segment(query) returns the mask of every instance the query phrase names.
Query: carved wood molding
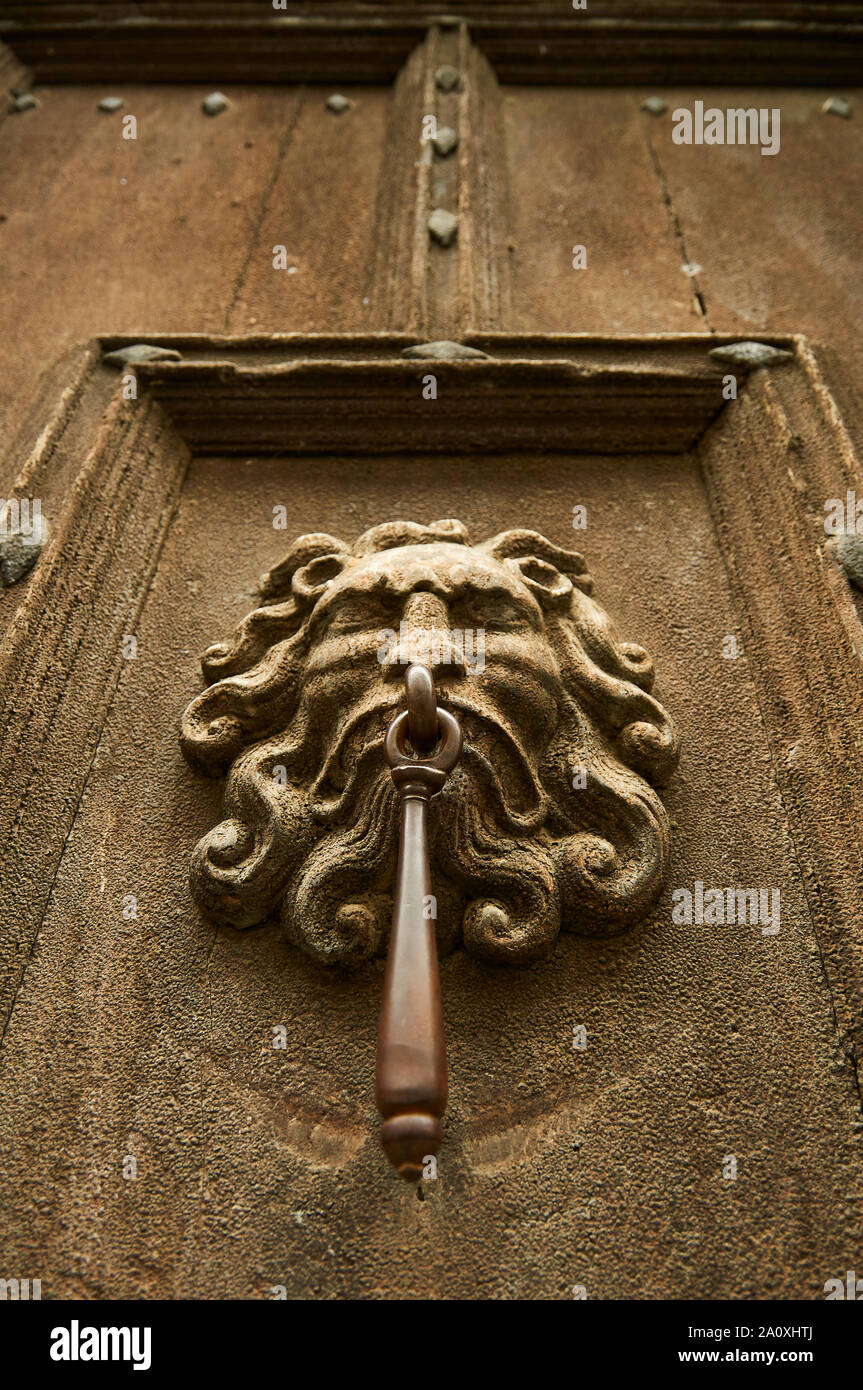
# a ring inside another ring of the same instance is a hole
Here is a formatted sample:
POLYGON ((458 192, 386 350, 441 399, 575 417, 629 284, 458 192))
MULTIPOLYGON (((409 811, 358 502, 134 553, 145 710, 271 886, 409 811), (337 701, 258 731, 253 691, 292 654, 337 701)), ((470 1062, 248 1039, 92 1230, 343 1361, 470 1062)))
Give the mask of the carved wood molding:
MULTIPOLYGON (((4 92, 14 89, 23 89, 29 85, 31 80, 29 72, 8 46, 0 42, 0 82, 4 92)), ((8 106, 5 102, 0 112, 0 122, 5 119, 9 112, 8 106)))
POLYGON ((40 81, 263 81, 390 82, 435 18, 452 13, 470 25, 471 33, 502 82, 600 85, 625 83, 819 85, 858 84, 863 46, 863 4, 751 0, 591 0, 587 11, 575 12, 562 0, 466 0, 453 7, 419 0, 408 3, 289 3, 284 11, 268 13, 256 0, 196 0, 84 3, 68 0, 31 0, 27 3, 6 3, 0 12, 0 35, 40 81))
MULTIPOLYGON (((195 452, 326 452, 339 449, 357 453, 454 451, 511 452, 522 447, 562 452, 674 452, 692 447, 723 405, 722 380, 728 370, 709 358, 707 350, 729 340, 702 335, 600 340, 586 336, 466 334, 465 343, 488 354, 488 358, 463 361, 405 360, 400 354, 415 341, 406 333, 338 338, 291 335, 268 339, 160 337, 159 343, 188 354, 188 360, 147 363, 138 371, 195 452), (423 380, 434 375, 439 400, 446 398, 446 410, 440 410, 422 396, 423 380)), ((104 347, 120 346, 123 340, 109 338, 104 347)))
MULTIPOLYGON (((2 722, 0 825, 4 848, 0 893, 0 1032, 5 1026, 46 910, 51 889, 123 665, 122 638, 134 630, 182 484, 189 455, 156 402, 148 397, 132 405, 116 389, 82 465, 79 461, 63 503, 52 512, 52 538, 20 595, 8 595, 19 603, 0 646, 0 718, 2 722)), ((16 488, 16 496, 40 487, 47 471, 57 464, 64 468, 76 446, 75 421, 85 393, 99 390, 104 372, 91 359, 70 400, 65 396, 16 488)))
POLYGON ((852 1067, 858 1091, 863 1095, 863 902, 863 635, 824 530, 824 502, 852 490, 863 499, 863 473, 808 343, 798 339, 796 372, 759 373, 703 440, 700 453, 719 539, 744 625, 743 639, 809 904, 816 935, 806 945, 823 960, 837 1020, 836 1067, 852 1067))

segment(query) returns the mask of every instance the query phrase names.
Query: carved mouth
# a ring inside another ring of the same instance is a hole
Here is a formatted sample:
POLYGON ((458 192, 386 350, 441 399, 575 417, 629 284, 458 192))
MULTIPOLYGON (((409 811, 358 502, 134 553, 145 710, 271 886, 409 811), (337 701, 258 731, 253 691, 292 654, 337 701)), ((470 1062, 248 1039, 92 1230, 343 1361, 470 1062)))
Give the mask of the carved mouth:
POLYGON ((480 759, 488 769, 501 801, 508 814, 526 828, 543 818, 546 798, 534 766, 518 735, 504 721, 484 712, 479 711, 460 697, 450 697, 439 691, 439 702, 457 714, 464 738, 464 756, 469 763, 472 755, 480 759))
POLYGON ((503 743, 517 752, 520 759, 524 757, 519 740, 513 731, 509 729, 505 722, 490 714, 480 711, 460 698, 453 698, 439 691, 439 703, 455 713, 461 726, 465 742, 487 755, 494 746, 499 747, 503 743))
MULTIPOLYGON (((478 709, 460 696, 452 697, 442 688, 437 691, 439 704, 456 715, 461 726, 464 740, 463 761, 478 770, 477 763, 483 765, 508 813, 526 824, 541 816, 545 798, 536 770, 518 734, 494 715, 478 709)), ((325 767, 315 784, 315 796, 328 799, 335 793, 336 801, 330 805, 330 812, 354 793, 359 782, 373 772, 373 748, 380 748, 380 774, 385 775, 383 740, 391 718, 405 707, 403 691, 399 688, 371 700, 360 702, 346 715, 337 745, 332 748, 325 767)))

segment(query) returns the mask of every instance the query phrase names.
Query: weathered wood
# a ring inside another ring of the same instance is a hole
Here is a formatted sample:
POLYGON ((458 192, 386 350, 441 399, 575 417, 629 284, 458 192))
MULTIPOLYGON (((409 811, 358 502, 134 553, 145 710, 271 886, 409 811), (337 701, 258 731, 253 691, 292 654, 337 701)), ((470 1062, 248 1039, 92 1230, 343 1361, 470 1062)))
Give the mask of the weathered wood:
MULTIPOLYGON (((335 446, 366 454, 409 450, 424 454, 468 447, 487 452, 510 452, 523 448, 570 452, 648 453, 691 448, 723 405, 722 384, 726 369, 706 355, 717 340, 702 337, 620 341, 613 347, 568 337, 525 339, 468 334, 468 341, 489 353, 489 359, 445 362, 430 359, 407 361, 396 354, 408 335, 371 339, 291 339, 251 346, 251 361, 225 341, 225 355, 214 359, 215 343, 205 344, 211 359, 147 363, 138 371, 195 452, 328 452, 335 446), (423 388, 430 375, 435 378, 438 400, 424 399, 423 388)), ((162 344, 183 344, 183 338, 162 337, 162 344)))
MULTIPOLYGON (((5 120, 2 135, 6 336, 0 383, 14 441, 4 476, 45 499, 53 531, 38 567, 0 601, 4 814, 0 1272, 40 1275, 46 1297, 267 1297, 277 1284, 299 1297, 567 1297, 576 1279, 595 1297, 817 1297, 859 1239, 859 1058, 863 973, 859 621, 821 528, 823 501, 863 482, 821 360, 859 427, 858 269, 852 255, 858 124, 816 115, 821 97, 783 96, 783 155, 773 162, 744 150, 664 153, 661 122, 636 111, 641 93, 505 92, 513 212, 514 316, 493 281, 507 237, 497 192, 467 227, 453 315, 428 326, 589 329, 608 337, 459 333, 493 360, 463 363, 402 360, 416 332, 337 337, 341 329, 415 325, 411 297, 381 283, 403 261, 371 257, 388 94, 351 90, 351 125, 323 109, 338 72, 386 73, 424 36, 431 5, 411 6, 421 26, 374 25, 296 25, 297 41, 244 27, 170 29, 172 12, 219 20, 254 5, 140 3, 65 6, 70 40, 35 39, 42 58, 115 84, 148 53, 149 72, 271 70, 327 80, 321 93, 231 91, 232 113, 195 124, 202 92, 134 89, 127 109, 145 113, 140 146, 125 149, 94 104, 105 91, 40 90, 41 109, 5 120), (571 546, 573 503, 588 512, 583 547, 610 611, 656 654, 663 699, 682 728, 685 761, 666 801, 675 824, 672 885, 707 879, 782 887, 782 933, 676 925, 667 894, 634 933, 603 948, 569 937, 549 964, 514 973, 486 970, 457 953, 442 964, 454 1079, 442 1180, 421 1203, 393 1198, 375 1151, 369 1067, 381 980, 371 966, 348 977, 323 973, 283 942, 277 928, 210 930, 188 902, 187 853, 213 820, 220 789, 191 777, 177 750, 178 714, 199 689, 198 653, 247 613, 258 573, 285 553, 273 507, 284 504, 292 530, 353 535, 388 516, 461 516, 479 537, 528 524, 571 546), (720 410, 721 368, 706 353, 724 337, 614 338, 693 324, 794 347, 795 363, 742 380, 740 399, 720 410), (92 335, 175 342, 185 360, 141 371, 142 401, 122 403, 92 335), (289 280, 269 269, 273 243, 285 242, 300 268, 289 280), (574 241, 590 249, 588 279, 567 265, 574 241), (333 335, 265 337, 267 328, 330 328, 333 335), (728 1153, 741 1159, 740 1186, 719 1180, 728 1153), (774 338, 803 325, 826 346, 774 338), (119 638, 138 634, 138 659, 122 663, 119 638), (421 401, 425 373, 439 377, 439 400, 421 401), (574 1020, 590 1035, 586 1053, 572 1049, 574 1020), (401 310, 363 315, 376 294, 401 310), (737 662, 722 653, 729 632, 742 639, 737 662), (691 257, 705 268, 691 281, 677 264, 691 257), (83 24, 98 12, 138 24, 83 24)), ((473 25, 485 63, 530 82, 669 79, 850 80, 860 6, 773 5, 694 2, 680 21, 658 3, 562 16, 563 5, 488 4, 473 25)), ((488 150, 504 175, 493 82, 484 65, 459 165, 473 212, 488 150)), ((35 0, 21 18, 60 13, 55 0, 35 0)), ((448 310, 445 275, 429 299, 448 310)))
POLYGON ((465 27, 442 28, 434 26, 423 44, 414 51, 395 83, 375 216, 376 232, 369 270, 369 322, 376 327, 414 331, 421 340, 461 337, 467 331, 510 328, 510 305, 506 160, 498 85, 486 60, 470 41, 465 27), (429 231, 429 217, 440 208, 458 218, 457 237, 450 247, 436 244, 429 231), (453 131, 458 142, 453 152, 441 157, 424 127, 431 116, 439 129, 453 131), (449 66, 459 73, 459 83, 452 91, 440 91, 435 80, 436 71, 449 66))
MULTIPOLYGON (((200 93, 189 89, 127 91, 127 110, 139 113, 139 142, 121 141, 118 121, 95 111, 104 88, 41 90, 41 109, 6 120, 0 142, 6 331, 0 344, 0 442, 11 448, 6 475, 13 480, 41 426, 22 439, 22 418, 43 379, 72 345, 109 332, 148 337, 166 331, 314 331, 406 326, 410 303, 399 300, 401 259, 367 274, 375 243, 392 246, 388 221, 373 210, 383 160, 385 94, 366 89, 350 93, 357 106, 341 118, 325 111, 326 90, 307 94, 296 126, 297 92, 232 90, 232 110, 211 121, 199 112, 200 93), (284 243, 297 273, 272 269, 272 247, 284 243), (324 159, 339 192, 333 199, 316 173, 324 159), (86 218, 75 203, 82 187, 98 201, 86 218), (386 324, 373 305, 390 302, 394 317, 386 324), (224 200, 225 181, 237 192, 224 200)), ((504 92, 513 250, 502 226, 493 233, 494 250, 512 262, 512 328, 642 334, 703 327, 690 280, 680 271, 685 252, 703 266, 698 278, 713 328, 740 336, 789 332, 802 323, 829 352, 830 376, 854 433, 860 416, 854 385, 860 293, 853 255, 853 181, 842 176, 858 157, 859 123, 819 115, 817 97, 781 98, 791 116, 782 128, 795 158, 768 159, 743 149, 671 147, 669 115, 657 119, 639 111, 633 93, 519 91, 504 92), (811 210, 812 237, 785 235, 804 205, 811 210), (578 241, 587 245, 588 270, 572 270, 571 247, 578 241), (743 197, 751 220, 727 214, 743 197), (609 161, 604 129, 614 132, 615 160, 609 161), (796 165, 806 165, 807 180, 797 181, 796 165), (652 168, 649 139, 661 168, 652 168), (794 272, 801 256, 807 273, 794 272)), ((481 275, 486 256, 470 259, 481 275)))
MULTIPOLYGON (((44 0, 36 4, 5 4, 0 34, 41 81, 391 81, 432 20, 447 10, 434 0, 368 4, 359 15, 355 5, 329 3, 324 10, 292 2, 283 12, 262 14, 257 0, 198 0, 130 5, 123 0, 84 4, 76 0, 44 0)), ((455 11, 467 24, 502 82, 608 84, 655 82, 725 82, 821 85, 859 80, 863 11, 859 3, 739 0, 691 0, 685 7, 670 0, 592 0, 586 11, 574 13, 558 0, 464 0, 455 11)))
MULTIPOLYGON (((21 91, 28 89, 32 84, 32 78, 30 72, 20 61, 8 46, 0 42, 0 89, 5 94, 14 90, 21 91)), ((5 100, 0 106, 0 126, 10 113, 10 104, 5 100)))
POLYGON ((824 525, 826 501, 852 491, 863 500, 863 473, 808 345, 798 343, 799 370, 789 373, 758 373, 702 443, 701 453, 719 537, 744 624, 743 650, 754 684, 793 838, 794 852, 801 866, 818 943, 839 1020, 838 1062, 849 1066, 863 1098, 863 1076, 858 1074, 858 1059, 863 1053, 863 682, 859 622, 848 623, 846 588, 829 553, 824 525))
POLYGON ((465 78, 459 147, 456 155, 459 165, 459 259, 460 283, 458 328, 461 333, 511 330, 511 252, 510 233, 512 202, 508 176, 509 160, 504 129, 501 91, 493 70, 484 54, 474 44, 465 45, 464 57, 465 78))
MULTIPOLYGON (((350 92, 351 109, 338 117, 325 109, 329 89, 305 88, 295 104, 284 104, 284 130, 247 242, 244 262, 236 279, 222 325, 226 331, 254 333, 296 331, 346 333, 364 331, 373 320, 368 305, 367 265, 372 247, 385 235, 375 220, 375 193, 385 166, 385 129, 391 98, 389 90, 366 87, 350 92), (276 269, 276 250, 283 247, 287 266, 276 269)), ((170 327, 183 330, 188 326, 175 315, 170 327)))
MULTIPOLYGON (((0 941, 0 1017, 5 1025, 34 944, 111 697, 124 662, 123 638, 133 633, 182 482, 188 454, 153 400, 125 401, 118 390, 56 522, 56 532, 45 549, 0 647, 0 720, 2 724, 0 828, 4 847, 4 870, 0 887, 0 912, 6 925, 0 941)), ((55 433, 47 431, 41 448, 50 455, 56 447, 55 433)), ((31 472, 38 475, 41 463, 31 460, 31 472)), ((61 415, 60 430, 68 426, 61 415)))
MULTIPOLYGON (((30 709, 37 728, 57 709, 56 740, 37 761, 22 825, 51 824, 65 844, 2 1046, 3 1268, 40 1273, 44 1297, 268 1297, 277 1284, 296 1297, 567 1297, 576 1278, 595 1297, 822 1297, 825 1278, 842 1270, 859 1228, 859 1101, 812 919, 818 882, 804 882, 818 820, 787 813, 775 776, 775 725, 752 665, 777 653, 783 692, 792 689, 794 730, 808 717, 790 666, 797 609, 775 610, 764 645, 747 654, 759 594, 740 592, 790 537, 800 555, 799 520, 786 523, 784 496, 776 549, 767 526, 769 491, 750 470, 764 469, 784 488, 790 454, 771 447, 770 419, 745 416, 758 458, 742 461, 763 522, 754 551, 745 533, 731 586, 724 565, 746 516, 713 519, 697 460, 685 453, 638 457, 449 454, 425 469, 406 457, 193 458, 161 548, 153 509, 174 465, 142 436, 125 506, 112 489, 131 458, 109 434, 88 465, 79 521, 58 519, 67 589, 96 604, 99 553, 109 568, 75 665, 58 649, 70 680, 65 706, 55 705, 60 667, 30 709), (189 906, 185 857, 215 816, 221 789, 190 774, 177 745, 178 714, 200 688, 197 654, 244 616, 259 572, 284 557, 285 533, 272 529, 273 504, 286 504, 294 530, 352 535, 390 515, 461 516, 477 537, 534 524, 559 545, 573 544, 571 503, 584 502, 590 522, 582 542, 601 597, 629 634, 656 651, 663 701, 680 724, 686 759, 666 798, 675 822, 673 884, 704 878, 781 886, 782 932, 674 925, 668 896, 638 930, 605 946, 567 937, 548 964, 517 972, 486 969, 457 953, 441 966, 452 1069, 446 1163, 423 1204, 394 1188, 378 1158, 368 1072, 381 979, 373 966, 350 976, 322 972, 284 942, 277 927, 212 932, 189 906), (146 589, 136 627, 139 654, 115 686, 110 643, 146 589), (721 1182, 720 1165, 729 1152, 740 1156, 740 1187, 721 1182), (121 529, 97 547, 107 501, 121 529), (741 634, 743 658, 724 660, 723 637, 741 634), (573 1022, 584 1023, 591 1044, 573 1051, 573 1022), (123 1179, 125 1156, 136 1158, 137 1180, 123 1179), (137 898, 137 918, 123 918, 126 894, 137 898), (137 553, 159 559, 152 582, 137 553), (526 1218, 538 1210, 550 1213, 536 1232, 526 1218), (108 705, 96 758, 88 753, 108 705), (523 1236, 513 1241, 513 1215, 525 1218, 523 1236), (81 749, 89 772, 79 798, 81 749)), ((715 427, 722 432, 741 403, 771 412, 777 392, 796 433, 801 421, 783 393, 802 390, 795 365, 752 381, 715 427)), ((803 742, 817 741, 831 667, 815 642, 823 595, 803 620, 814 696, 803 742)), ((805 401, 807 468, 837 449, 837 436, 805 401)), ((739 452, 717 435, 712 470, 731 483, 739 452)), ((40 866, 32 860, 15 913, 43 891, 40 866)), ((77 622, 66 587, 55 586, 56 625, 77 622)), ((831 942, 845 930, 839 913, 825 930, 831 942)), ((41 594, 28 611, 34 625, 45 605, 41 594)), ((827 608, 824 643, 837 632, 827 608)), ((770 584, 788 582, 783 561, 770 584)))
POLYGON ((829 348, 829 379, 859 450, 863 448, 863 416, 856 398, 863 375, 863 343, 858 329, 863 313, 863 284, 859 246, 860 171, 863 166, 863 129, 858 108, 850 121, 822 112, 823 94, 796 91, 761 95, 732 88, 716 90, 704 104, 722 109, 755 105, 779 108, 781 141, 778 155, 762 157, 759 146, 702 146, 675 144, 671 136, 671 110, 677 106, 693 108, 693 93, 666 93, 670 111, 663 117, 640 116, 656 162, 658 177, 689 258, 699 266, 697 283, 711 329, 756 338, 765 333, 800 333, 829 348))
POLYGON ((503 107, 511 196, 512 325, 521 331, 630 333, 702 331, 706 325, 682 265, 686 259, 647 143, 655 128, 662 128, 670 141, 671 115, 656 119, 640 111, 637 93, 523 88, 504 92, 503 107), (573 266, 575 247, 584 247, 584 269, 573 266))
MULTIPOLYGON (((96 108, 105 88, 39 90, 40 109, 9 117, 3 125, 0 147, 4 331, 0 338, 0 454, 17 445, 6 472, 13 479, 23 464, 21 426, 44 381, 47 390, 57 362, 72 348, 108 331, 140 336, 167 328, 219 332, 231 304, 242 300, 244 282, 254 272, 253 247, 280 151, 299 101, 299 92, 260 88, 233 91, 231 110, 212 120, 201 113, 199 91, 126 87, 124 112, 137 116, 137 140, 122 139, 121 115, 107 116, 96 108)), ((315 288, 304 291, 324 306, 323 285, 334 279, 333 263, 321 265, 315 288)), ((301 255, 317 238, 317 227, 310 226, 291 249, 301 255)), ((278 296, 270 245, 268 295, 278 296)), ((363 191, 354 185, 356 205, 363 205, 363 191)))

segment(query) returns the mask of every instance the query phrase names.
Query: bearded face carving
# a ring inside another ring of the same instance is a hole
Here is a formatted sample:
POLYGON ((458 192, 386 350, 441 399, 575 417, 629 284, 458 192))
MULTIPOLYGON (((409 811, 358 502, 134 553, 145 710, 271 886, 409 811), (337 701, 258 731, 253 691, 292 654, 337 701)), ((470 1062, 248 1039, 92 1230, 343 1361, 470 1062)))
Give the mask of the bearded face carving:
POLYGON ((350 547, 328 535, 304 535, 261 583, 262 604, 242 622, 229 643, 209 648, 202 663, 208 686, 185 710, 180 743, 191 764, 211 777, 227 774, 224 821, 198 844, 192 859, 191 886, 196 902, 218 921, 245 929, 278 914, 290 939, 322 963, 356 964, 387 949, 397 848, 397 798, 383 750, 387 726, 403 706, 403 672, 419 653, 432 666, 440 704, 457 716, 465 736, 461 761, 432 807, 430 838, 440 951, 458 944, 490 962, 524 963, 547 954, 561 929, 588 935, 611 935, 643 915, 661 889, 669 851, 669 820, 651 785, 663 785, 677 764, 677 736, 668 715, 650 694, 654 669, 644 648, 620 641, 607 616, 593 600, 584 558, 530 531, 511 530, 475 546, 459 521, 422 525, 397 521, 374 527, 350 547))

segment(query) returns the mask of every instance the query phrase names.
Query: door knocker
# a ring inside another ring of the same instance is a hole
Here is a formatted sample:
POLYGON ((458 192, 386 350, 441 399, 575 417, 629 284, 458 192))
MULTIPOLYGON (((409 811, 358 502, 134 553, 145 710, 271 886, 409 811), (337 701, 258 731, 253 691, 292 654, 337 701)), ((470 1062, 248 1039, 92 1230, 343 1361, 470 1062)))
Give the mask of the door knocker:
POLYGON ((428 1156, 436 1156, 442 1135, 441 1119, 447 1098, 447 1073, 435 930, 436 914, 429 860, 427 813, 429 800, 441 791, 461 752, 463 735, 456 719, 437 705, 434 681, 430 669, 413 663, 404 673, 407 711, 396 716, 386 733, 385 752, 400 799, 399 845, 392 924, 378 1036, 376 1067, 376 1101, 384 1122, 380 1136, 386 1153, 400 1175, 418 1179, 428 1156))
POLYGON ((645 648, 619 640, 611 620, 594 600, 584 558, 530 530, 511 530, 476 545, 458 520, 422 525, 397 520, 374 527, 350 546, 328 534, 303 535, 261 582, 261 604, 242 621, 231 640, 208 649, 201 662, 208 688, 191 702, 183 717, 181 743, 189 762, 209 776, 226 776, 225 818, 193 852, 189 883, 196 903, 219 922, 245 929, 278 915, 288 939, 323 964, 352 967, 389 952, 378 1041, 376 1090, 385 1150, 399 1173, 414 1179, 440 1139, 447 1080, 436 956, 459 946, 494 965, 519 965, 549 955, 561 929, 595 937, 615 934, 645 914, 661 890, 671 849, 669 820, 654 787, 662 786, 676 767, 679 741, 670 717, 651 694, 654 671, 645 648))

